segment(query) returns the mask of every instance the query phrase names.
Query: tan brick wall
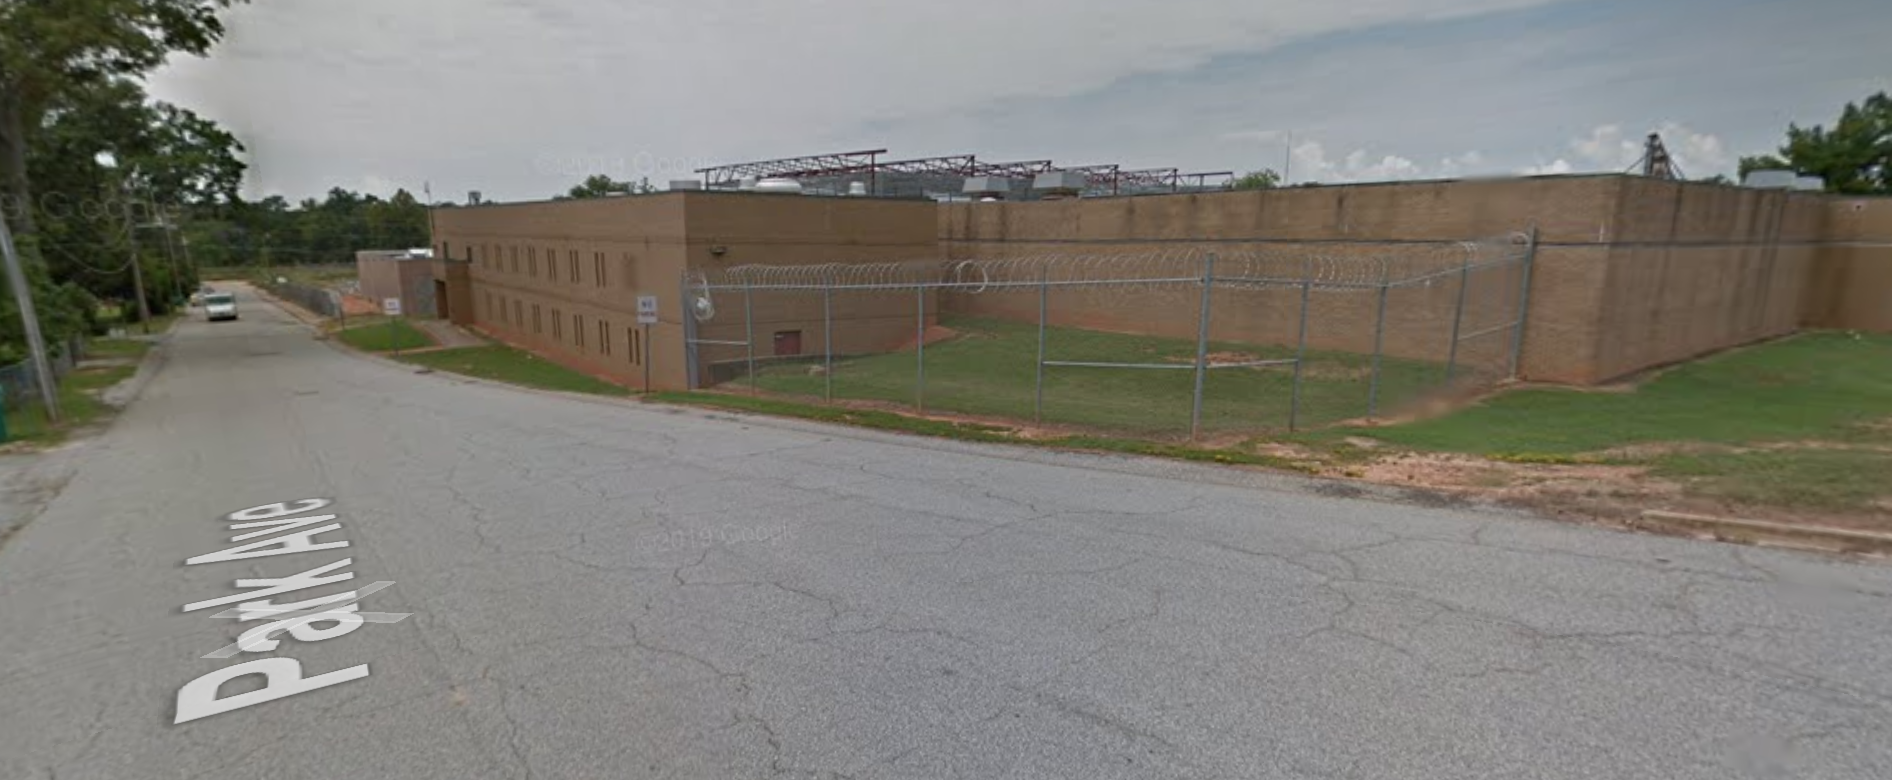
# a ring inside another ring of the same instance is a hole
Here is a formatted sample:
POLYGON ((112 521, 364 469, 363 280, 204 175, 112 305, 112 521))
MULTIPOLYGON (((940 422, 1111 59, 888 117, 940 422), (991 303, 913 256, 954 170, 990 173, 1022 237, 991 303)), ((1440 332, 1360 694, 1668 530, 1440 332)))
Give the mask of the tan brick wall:
MULTIPOLYGON (((1225 255, 1269 254, 1437 256, 1440 243, 1493 237, 1537 225, 1542 243, 1533 277, 1532 323, 1521 365, 1527 376, 1561 381, 1590 382, 1597 348, 1594 313, 1600 305, 1608 251, 1599 245, 1613 232, 1621 177, 1558 177, 1499 181, 1405 183, 1151 197, 1005 203, 971 203, 942 205, 939 220, 943 250, 953 259, 1158 252, 1183 247, 1225 255)), ((1387 355, 1444 362, 1449 354, 1458 280, 1445 277, 1423 286, 1390 292, 1382 338, 1387 355)), ((1147 302, 1129 306, 1104 303, 1110 294, 1065 294, 1051 310, 1051 323, 1193 338, 1199 307, 1193 293, 1178 289, 1154 294, 1147 302)), ((1293 344, 1299 332, 1299 290, 1217 292, 1211 333, 1214 338, 1269 344, 1293 344)), ((1309 346, 1314 349, 1372 352, 1378 297, 1370 291, 1316 291, 1310 298, 1309 346)), ((1522 268, 1512 266, 1473 273, 1460 333, 1471 334, 1515 320, 1522 268)), ((950 312, 1036 319, 1036 303, 1016 296, 949 295, 943 302, 950 312)), ((1509 374, 1510 345, 1507 336, 1493 335, 1461 345, 1460 361, 1480 371, 1509 374)))
POLYGON ((394 253, 384 250, 365 250, 357 252, 357 275, 362 295, 378 302, 390 298, 402 299, 403 312, 410 316, 434 316, 430 293, 434 273, 432 264, 426 260, 403 260, 393 258, 394 253))
MULTIPOLYGON (((932 203, 825 198, 748 193, 664 193, 655 195, 435 210, 436 250, 465 261, 471 325, 559 362, 627 386, 642 387, 646 359, 657 389, 686 387, 682 291, 683 270, 763 263, 799 264, 885 258, 889 253, 920 257, 938 257, 932 203), (645 295, 658 297, 660 314, 646 344, 636 323, 636 299, 645 295), (597 330, 601 321, 608 329, 608 344, 597 330), (550 321, 555 310, 560 320, 556 332, 550 321), (582 339, 572 329, 582 324, 582 339)), ((820 345, 820 299, 785 295, 756 301, 758 355, 772 354, 775 331, 801 330, 804 347, 820 345)), ((837 335, 853 333, 837 350, 859 338, 883 344, 908 332, 909 319, 895 320, 878 305, 836 298, 837 335)), ((717 294, 719 316, 699 330, 700 339, 742 340, 740 295, 717 294)), ((703 347, 702 364, 742 355, 741 348, 703 347)))
MULTIPOLYGON (((951 259, 1148 252, 1187 246, 1203 252, 1290 251, 1349 254, 1372 251, 1373 242, 1459 241, 1537 226, 1538 238, 1521 372, 1528 379, 1588 384, 1791 331, 1804 322, 1892 330, 1892 258, 1892 199, 1857 199, 1617 176, 1580 176, 1481 181, 1402 183, 1153 197, 946 205, 938 213, 942 250, 951 259)), ((1072 295, 1051 313, 1052 323, 1188 337, 1194 335, 1197 305, 1184 292, 1162 293, 1133 308, 1072 295)), ((1448 339, 1453 283, 1393 292, 1388 308, 1385 348, 1389 355, 1441 360, 1448 339)), ((1298 299, 1271 292, 1226 302, 1218 295, 1215 337, 1266 343, 1290 343, 1296 332, 1298 299)), ((1370 352, 1373 315, 1365 296, 1316 293, 1310 347, 1370 352)), ((1462 333, 1500 323, 1517 298, 1504 292, 1521 280, 1509 269, 1473 279, 1462 333)), ((949 311, 1036 319, 1036 303, 1011 297, 952 295, 943 300, 949 311)), ((1509 366, 1501 338, 1462 347, 1461 359, 1492 371, 1509 366)))
POLYGON ((1824 200, 1825 245, 1816 249, 1805 300, 1806 324, 1811 327, 1892 331, 1892 197, 1831 197, 1824 200))

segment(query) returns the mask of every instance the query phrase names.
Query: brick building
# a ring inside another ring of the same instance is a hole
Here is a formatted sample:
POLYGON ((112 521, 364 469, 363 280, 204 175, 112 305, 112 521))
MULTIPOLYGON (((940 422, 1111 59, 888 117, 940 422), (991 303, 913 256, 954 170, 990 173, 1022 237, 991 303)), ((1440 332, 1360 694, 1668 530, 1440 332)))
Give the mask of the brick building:
POLYGON ((360 294, 380 305, 387 299, 401 299, 403 313, 409 316, 444 316, 437 306, 435 276, 430 250, 363 250, 356 253, 360 294))
MULTIPOLYGON (((1534 229, 1537 236, 1520 370, 1525 379, 1589 384, 1810 326, 1892 330, 1892 200, 1598 175, 1373 184, 1030 202, 958 203, 710 191, 436 210, 436 274, 451 317, 584 371, 637 387, 648 359, 657 389, 705 385, 715 365, 741 357, 740 347, 701 347, 694 378, 687 371, 681 283, 687 270, 753 265, 981 259, 1133 252, 1180 246, 1228 253, 1259 246, 1324 254, 1368 247, 1440 245, 1534 229), (660 320, 646 341, 632 326, 640 294, 658 298, 660 320)), ((723 316, 697 326, 697 339, 754 343, 758 356, 793 356, 826 339, 817 300, 778 295, 755 296, 752 333, 744 333, 743 301, 722 293, 723 316)), ((1065 304, 1051 314, 1053 324, 1182 337, 1195 333, 1197 305, 1184 290, 1129 306, 1065 304)), ((834 350, 843 354, 894 349, 914 339, 914 301, 864 295, 835 298, 834 350)), ((1216 320, 1214 338, 1261 343, 1291 343, 1293 302, 1251 298, 1239 315, 1216 320)), ((948 294, 927 300, 926 311, 1036 320, 1032 297, 948 294)), ((1438 322, 1401 321, 1409 313, 1442 309, 1409 300, 1388 310, 1386 352, 1422 354, 1440 341, 1438 322)), ((1372 329, 1342 325, 1309 334, 1314 348, 1365 352, 1372 329)), ((1369 297, 1334 297, 1317 319, 1324 323, 1371 323, 1369 297)), ((1524 281, 1521 275, 1491 277, 1491 291, 1474 290, 1468 307, 1524 281)), ((1442 287, 1405 293, 1417 298, 1454 294, 1442 287)))
MULTIPOLYGON (((632 387, 642 387, 647 367, 655 389, 692 387, 686 368, 684 313, 681 309, 684 270, 756 264, 802 264, 938 257, 936 204, 925 200, 811 197, 770 193, 680 191, 643 195, 442 209, 435 210, 436 275, 447 298, 449 318, 579 370, 632 387), (658 322, 646 330, 637 324, 637 300, 644 295, 658 299, 658 322)), ((826 338, 818 307, 791 300, 778 300, 753 311, 755 340, 760 355, 793 357, 826 338)), ((911 320, 883 312, 871 300, 839 303, 833 315, 837 350, 891 349, 910 334, 911 320)), ((697 325, 697 338, 720 341, 747 341, 741 318, 724 317, 697 325)), ((705 347, 698 356, 704 381, 711 365, 737 356, 737 349, 727 346, 705 347)))

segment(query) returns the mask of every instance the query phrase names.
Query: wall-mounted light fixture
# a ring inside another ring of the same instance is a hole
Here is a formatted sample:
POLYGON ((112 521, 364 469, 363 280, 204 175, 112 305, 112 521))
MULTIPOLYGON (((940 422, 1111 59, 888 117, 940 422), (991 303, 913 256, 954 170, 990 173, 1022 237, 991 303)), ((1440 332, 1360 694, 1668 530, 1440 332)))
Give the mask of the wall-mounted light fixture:
POLYGON ((713 245, 709 247, 709 252, 714 256, 720 257, 726 254, 728 250, 726 246, 720 245, 713 245))

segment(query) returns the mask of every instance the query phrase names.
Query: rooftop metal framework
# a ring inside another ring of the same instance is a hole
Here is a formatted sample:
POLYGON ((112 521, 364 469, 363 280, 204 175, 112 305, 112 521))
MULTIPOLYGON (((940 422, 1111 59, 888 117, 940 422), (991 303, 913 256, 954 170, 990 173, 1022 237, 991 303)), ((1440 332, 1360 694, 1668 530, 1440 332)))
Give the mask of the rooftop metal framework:
POLYGON ((785 178, 796 180, 814 194, 846 195, 853 184, 863 184, 867 194, 885 196, 912 196, 950 199, 960 197, 965 179, 973 177, 1001 177, 1009 180, 1009 197, 1026 200, 1034 196, 1032 182, 1038 174, 1056 171, 1078 172, 1086 178, 1085 196, 1098 196, 1157 193, 1223 188, 1234 178, 1231 172, 1182 174, 1177 168, 1125 170, 1118 164, 1062 166, 1049 159, 1024 161, 988 162, 966 154, 887 161, 879 158, 887 152, 886 148, 737 163, 698 169, 710 189, 735 189, 748 179, 785 178))

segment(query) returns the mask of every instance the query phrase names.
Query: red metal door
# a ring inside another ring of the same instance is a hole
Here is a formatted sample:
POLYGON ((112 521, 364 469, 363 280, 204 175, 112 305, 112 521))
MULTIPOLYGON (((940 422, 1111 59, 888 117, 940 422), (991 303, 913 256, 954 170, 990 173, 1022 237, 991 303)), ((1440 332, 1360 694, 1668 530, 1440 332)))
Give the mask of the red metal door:
POLYGON ((802 331, 795 331, 775 332, 773 342, 775 356, 793 356, 802 354, 802 331))

